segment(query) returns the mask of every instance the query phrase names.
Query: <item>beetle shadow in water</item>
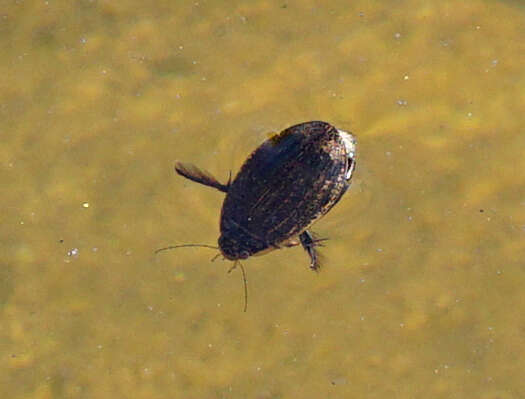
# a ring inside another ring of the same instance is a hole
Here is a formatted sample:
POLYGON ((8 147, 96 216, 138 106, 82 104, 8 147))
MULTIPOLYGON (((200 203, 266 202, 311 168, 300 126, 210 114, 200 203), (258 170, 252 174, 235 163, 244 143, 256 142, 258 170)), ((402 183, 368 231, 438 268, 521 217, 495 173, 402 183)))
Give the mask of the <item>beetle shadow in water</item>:
MULTIPOLYGON (((248 298, 248 293, 246 272, 242 264, 239 260, 236 260, 231 268, 227 272, 229 275, 238 265, 240 266, 243 283, 244 289, 244 303, 243 312, 247 312, 248 298)), ((199 247, 212 249, 219 250, 219 247, 205 244, 179 244, 181 245, 176 245, 160 248, 154 251, 155 256, 156 255, 161 252, 169 250, 187 247, 199 247)), ((211 262, 214 262, 217 258, 221 256, 220 252, 211 259, 211 262)))

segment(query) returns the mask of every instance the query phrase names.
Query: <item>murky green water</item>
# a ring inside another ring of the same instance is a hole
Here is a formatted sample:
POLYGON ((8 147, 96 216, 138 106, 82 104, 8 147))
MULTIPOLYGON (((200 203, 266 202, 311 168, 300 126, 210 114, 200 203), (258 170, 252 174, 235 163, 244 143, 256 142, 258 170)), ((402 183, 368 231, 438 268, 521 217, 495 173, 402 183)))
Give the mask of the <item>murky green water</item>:
POLYGON ((8 1, 0 5, 0 170, 2 219, 0 261, 0 397, 11 398, 462 398, 505 399, 525 397, 525 186, 525 72, 525 9, 520 2, 471 1, 325 2, 309 1, 211 2, 8 1), (215 244, 223 194, 181 179, 172 172, 175 159, 193 162, 224 180, 267 135, 297 122, 324 119, 359 136, 358 166, 351 191, 313 230, 330 239, 323 251, 325 267, 318 276, 308 270, 308 256, 298 247, 245 261, 250 292, 248 313, 244 314, 241 274, 226 273, 232 263, 210 260, 216 252, 206 249, 185 249, 153 256, 154 250, 165 245, 192 242, 215 244))

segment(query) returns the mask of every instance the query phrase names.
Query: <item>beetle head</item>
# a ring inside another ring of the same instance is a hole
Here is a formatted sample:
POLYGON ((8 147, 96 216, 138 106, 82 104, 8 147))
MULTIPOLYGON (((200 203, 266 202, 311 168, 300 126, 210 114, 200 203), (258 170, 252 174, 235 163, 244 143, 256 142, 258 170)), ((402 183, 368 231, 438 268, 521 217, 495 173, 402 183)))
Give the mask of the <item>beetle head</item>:
POLYGON ((247 259, 251 254, 242 244, 222 234, 219 238, 218 243, 222 254, 226 259, 230 260, 247 259))

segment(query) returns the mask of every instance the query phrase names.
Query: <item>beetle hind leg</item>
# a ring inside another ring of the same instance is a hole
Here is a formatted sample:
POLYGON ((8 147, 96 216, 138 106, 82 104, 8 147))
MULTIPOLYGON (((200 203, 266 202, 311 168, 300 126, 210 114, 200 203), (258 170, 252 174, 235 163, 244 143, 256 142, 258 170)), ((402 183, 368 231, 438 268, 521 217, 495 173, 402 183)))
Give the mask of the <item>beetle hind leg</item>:
POLYGON ((208 172, 200 169, 195 166, 195 165, 187 163, 175 162, 175 171, 180 175, 188 179, 201 184, 215 188, 223 192, 228 192, 229 187, 231 182, 231 171, 230 174, 230 178, 227 185, 221 183, 214 177, 208 172))
POLYGON ((326 238, 322 239, 318 239, 313 236, 309 231, 305 231, 299 235, 300 242, 303 247, 308 254, 310 258, 310 269, 314 271, 319 272, 320 266, 319 256, 315 247, 319 246, 323 246, 322 241, 326 241, 326 238))

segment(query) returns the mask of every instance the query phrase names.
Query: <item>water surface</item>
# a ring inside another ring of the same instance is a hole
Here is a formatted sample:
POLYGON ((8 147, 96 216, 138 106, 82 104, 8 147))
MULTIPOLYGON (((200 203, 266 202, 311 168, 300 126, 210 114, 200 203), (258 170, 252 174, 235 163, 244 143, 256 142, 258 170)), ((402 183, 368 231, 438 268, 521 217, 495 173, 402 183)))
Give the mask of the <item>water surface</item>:
POLYGON ((0 9, 0 136, 0 168, 2 219, 0 262, 0 396, 8 398, 341 398, 520 398, 525 396, 525 289, 525 188, 525 140, 524 7, 518 2, 323 1, 220 2, 56 1, 9 2, 0 9), (153 251, 166 245, 193 242, 215 244, 223 194, 175 176, 174 160, 190 161, 212 172, 223 182, 269 134, 302 121, 324 119, 358 136, 358 164, 353 186, 341 201, 313 230, 329 240, 323 249, 324 267, 319 276, 308 270, 308 256, 298 247, 246 260, 250 293, 248 313, 242 313, 243 293, 240 273, 226 273, 232 264, 212 259, 214 250, 186 249, 154 256, 153 251))

